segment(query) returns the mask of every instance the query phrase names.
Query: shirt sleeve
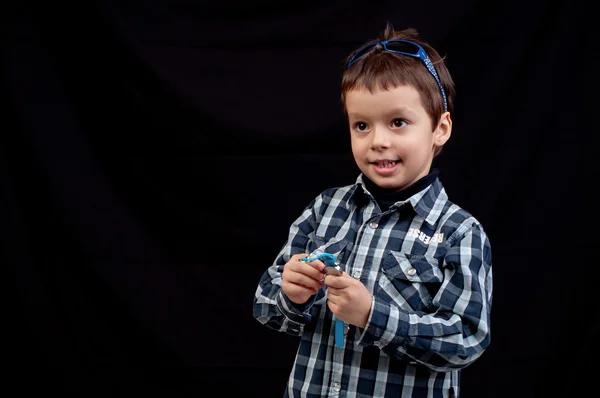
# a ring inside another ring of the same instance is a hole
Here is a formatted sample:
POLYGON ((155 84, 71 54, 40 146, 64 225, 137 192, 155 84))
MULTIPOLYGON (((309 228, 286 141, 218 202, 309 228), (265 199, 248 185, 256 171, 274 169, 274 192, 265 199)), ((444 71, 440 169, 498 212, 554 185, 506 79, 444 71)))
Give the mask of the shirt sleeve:
POLYGON ((285 265, 293 255, 307 252, 310 241, 315 229, 315 206, 318 200, 314 199, 305 209, 301 215, 290 227, 288 238, 273 264, 265 271, 260 280, 253 300, 253 315, 259 322, 272 329, 292 335, 302 335, 305 326, 311 321, 318 311, 314 306, 315 301, 325 294, 321 290, 310 298, 306 303, 299 305, 290 301, 281 289, 282 279, 282 273, 285 265))
POLYGON ((375 296, 373 300, 371 313, 367 324, 358 342, 362 346, 376 346, 389 356, 419 363, 435 371, 449 371, 466 367, 481 356, 490 343, 490 316, 492 300, 492 284, 491 249, 489 240, 479 223, 473 223, 456 234, 444 258, 443 266, 444 280, 439 290, 432 299, 436 310, 432 313, 412 313, 394 304, 389 303, 375 296))

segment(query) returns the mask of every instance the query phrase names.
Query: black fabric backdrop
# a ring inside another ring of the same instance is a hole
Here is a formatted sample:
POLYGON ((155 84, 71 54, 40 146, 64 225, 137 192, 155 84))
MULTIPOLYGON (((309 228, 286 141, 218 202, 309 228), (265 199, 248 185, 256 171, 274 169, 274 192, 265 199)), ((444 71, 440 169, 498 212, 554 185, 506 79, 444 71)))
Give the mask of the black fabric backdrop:
POLYGON ((436 164, 451 199, 479 217, 491 239, 495 283, 491 346, 482 358, 463 372, 463 397, 526 397, 573 396, 592 385, 592 363, 597 363, 598 305, 594 296, 597 237, 592 191, 597 182, 593 86, 597 87, 596 31, 589 1, 423 2, 277 1, 229 2, 112 0, 68 4, 21 2, 2 11, 3 115, 0 127, 0 250, 5 295, 3 362, 14 369, 8 379, 24 393, 36 390, 92 396, 96 393, 161 393, 166 396, 206 396, 212 386, 220 391, 216 396, 280 396, 295 354, 297 339, 268 330, 252 318, 252 299, 258 280, 284 242, 288 226, 323 188, 353 183, 358 173, 351 156, 347 128, 339 102, 339 82, 343 58, 360 43, 377 36, 388 20, 397 28, 414 27, 446 57, 457 86, 453 136, 436 164))

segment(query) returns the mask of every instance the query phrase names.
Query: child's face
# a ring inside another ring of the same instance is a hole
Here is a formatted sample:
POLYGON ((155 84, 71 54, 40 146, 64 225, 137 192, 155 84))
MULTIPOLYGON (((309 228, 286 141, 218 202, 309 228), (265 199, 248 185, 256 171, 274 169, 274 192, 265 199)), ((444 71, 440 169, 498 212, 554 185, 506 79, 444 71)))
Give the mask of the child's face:
POLYGON ((449 114, 444 114, 432 132, 432 121, 422 104, 418 91, 413 86, 399 86, 388 90, 377 90, 372 93, 365 89, 353 90, 346 93, 346 108, 349 120, 352 150, 357 165, 366 176, 380 187, 397 190, 403 189, 429 173, 436 146, 442 146, 450 136, 451 122, 449 114))

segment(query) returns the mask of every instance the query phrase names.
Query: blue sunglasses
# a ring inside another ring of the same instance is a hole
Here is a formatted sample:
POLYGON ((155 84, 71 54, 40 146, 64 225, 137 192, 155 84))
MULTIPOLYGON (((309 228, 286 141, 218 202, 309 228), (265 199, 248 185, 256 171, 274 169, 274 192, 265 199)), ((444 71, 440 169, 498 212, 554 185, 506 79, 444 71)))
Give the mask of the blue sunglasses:
POLYGON ((424 49, 419 45, 413 42, 405 40, 386 40, 369 43, 357 51, 347 64, 347 68, 349 68, 369 53, 379 44, 388 52, 398 54, 409 56, 420 59, 426 67, 429 72, 434 78, 440 90, 444 104, 444 111, 447 111, 447 98, 437 73, 430 59, 424 49))

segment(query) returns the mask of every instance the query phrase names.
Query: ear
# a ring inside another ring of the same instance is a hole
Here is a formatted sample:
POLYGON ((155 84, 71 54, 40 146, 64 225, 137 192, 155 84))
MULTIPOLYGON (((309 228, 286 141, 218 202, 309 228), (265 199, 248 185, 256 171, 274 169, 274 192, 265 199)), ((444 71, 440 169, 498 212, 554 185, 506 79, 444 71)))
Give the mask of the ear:
POLYGON ((451 135, 452 127, 452 122, 451 117, 449 112, 445 112, 441 117, 437 127, 434 132, 433 142, 436 147, 441 147, 447 142, 451 135))

